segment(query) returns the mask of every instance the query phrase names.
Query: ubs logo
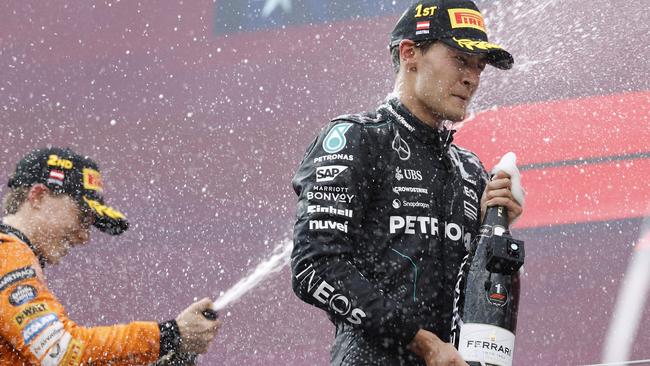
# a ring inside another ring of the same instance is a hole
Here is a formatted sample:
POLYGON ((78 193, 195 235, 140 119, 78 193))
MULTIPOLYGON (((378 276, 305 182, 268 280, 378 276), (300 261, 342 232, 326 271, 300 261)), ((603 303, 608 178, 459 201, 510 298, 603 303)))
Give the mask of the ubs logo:
POLYGON ((399 181, 403 180, 401 179, 416 180, 420 181, 422 180, 422 176, 421 171, 417 170, 410 169, 406 169, 402 170, 401 168, 397 167, 396 169, 395 178, 399 181))

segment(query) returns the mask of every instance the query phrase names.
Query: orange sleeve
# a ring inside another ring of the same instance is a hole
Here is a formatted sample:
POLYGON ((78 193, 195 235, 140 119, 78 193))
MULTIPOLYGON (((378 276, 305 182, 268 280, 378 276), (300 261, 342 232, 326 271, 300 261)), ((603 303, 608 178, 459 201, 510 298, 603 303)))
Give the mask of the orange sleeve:
POLYGON ((74 366, 82 364, 100 365, 104 364, 119 365, 146 364, 157 361, 159 354, 159 331, 158 324, 154 322, 135 322, 124 325, 93 327, 80 327, 69 319, 63 307, 48 289, 45 283, 41 268, 35 255, 27 245, 11 236, 0 234, 0 249, 2 253, 0 260, 0 338, 13 347, 13 351, 31 364, 47 366, 74 366))

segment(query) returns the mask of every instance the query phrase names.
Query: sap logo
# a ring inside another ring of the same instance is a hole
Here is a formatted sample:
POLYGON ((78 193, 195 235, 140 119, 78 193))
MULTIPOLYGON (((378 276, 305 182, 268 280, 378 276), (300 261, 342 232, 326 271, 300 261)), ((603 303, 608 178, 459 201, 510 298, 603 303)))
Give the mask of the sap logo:
POLYGON ((318 220, 309 220, 309 230, 337 230, 348 234, 348 222, 342 223, 326 220, 328 221, 318 220))
POLYGON ((316 182, 328 182, 332 181, 340 174, 349 168, 347 166, 337 165, 333 165, 329 166, 318 167, 316 170, 316 182))
POLYGON ((307 280, 307 292, 316 300, 320 303, 327 306, 336 314, 343 317, 352 324, 358 325, 362 323, 362 319, 366 317, 366 313, 361 309, 352 307, 351 301, 345 296, 337 292, 335 288, 325 281, 317 277, 315 269, 311 265, 295 276, 301 283, 307 280))
POLYGON ((53 167, 57 167, 65 169, 72 169, 73 165, 72 161, 66 159, 60 158, 57 155, 53 154, 48 157, 47 165, 53 167))
POLYGON ((422 176, 421 171, 417 170, 409 169, 405 169, 403 170, 397 166, 395 174, 395 178, 399 181, 403 180, 401 179, 416 180, 420 181, 422 180, 422 176))
POLYGON ((352 125, 352 123, 341 123, 332 127, 326 136, 322 144, 323 149, 328 153, 332 154, 340 151, 346 146, 347 142, 345 134, 349 129, 352 125))

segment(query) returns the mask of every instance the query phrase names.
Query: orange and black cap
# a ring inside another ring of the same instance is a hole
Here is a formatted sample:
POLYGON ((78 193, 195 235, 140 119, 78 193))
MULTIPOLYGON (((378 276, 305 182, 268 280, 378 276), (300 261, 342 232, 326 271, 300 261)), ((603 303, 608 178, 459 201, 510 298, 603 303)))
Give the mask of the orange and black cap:
POLYGON ((399 45, 402 40, 407 39, 417 42, 432 40, 439 40, 449 46, 464 52, 479 54, 485 54, 487 63, 500 69, 511 69, 514 62, 512 55, 500 46, 489 42, 483 17, 475 4, 468 0, 422 0, 409 7, 401 16, 391 33, 389 48, 391 49, 399 45))
POLYGON ((79 204, 82 209, 90 211, 94 217, 94 225, 102 231, 112 235, 119 235, 128 229, 129 224, 124 214, 111 207, 104 204, 102 178, 97 164, 87 157, 79 155, 67 148, 45 148, 31 151, 19 161, 13 176, 9 179, 8 186, 12 188, 23 187, 29 187, 35 184, 42 183, 54 192, 67 194, 73 197, 79 204))

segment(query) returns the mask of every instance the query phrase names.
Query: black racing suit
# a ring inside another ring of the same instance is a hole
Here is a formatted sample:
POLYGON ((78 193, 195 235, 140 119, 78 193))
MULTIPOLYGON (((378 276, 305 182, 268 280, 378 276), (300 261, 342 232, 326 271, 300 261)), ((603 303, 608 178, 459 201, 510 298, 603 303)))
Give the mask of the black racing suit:
POLYGON ((487 182, 487 173, 475 155, 452 144, 453 131, 433 129, 417 119, 396 99, 388 99, 376 112, 338 117, 311 144, 292 182, 299 199, 292 257, 292 281, 294 291, 301 299, 326 311, 337 328, 332 353, 331 365, 424 365, 423 361, 405 348, 420 328, 431 331, 444 341, 449 341, 452 315, 453 292, 460 264, 479 228, 480 210, 479 200, 487 182))

